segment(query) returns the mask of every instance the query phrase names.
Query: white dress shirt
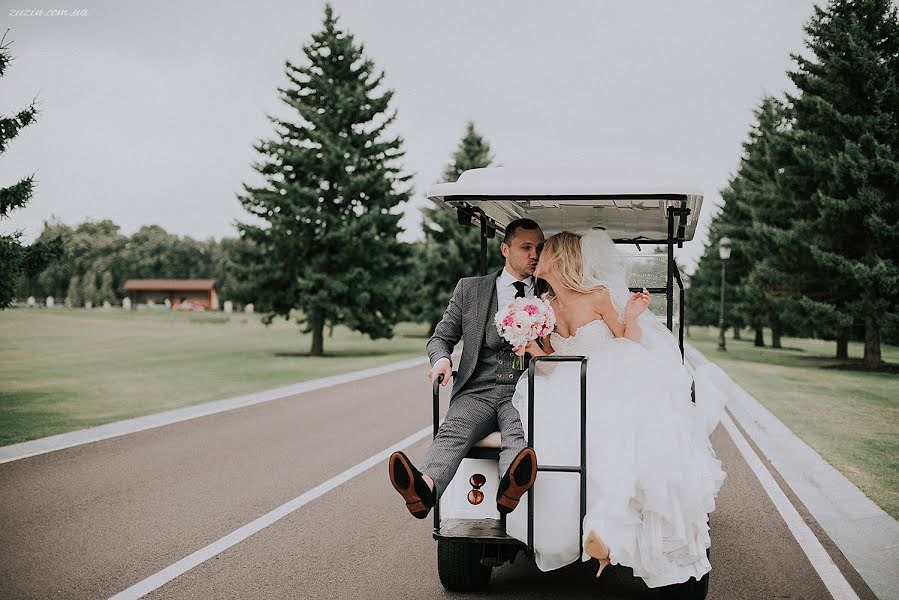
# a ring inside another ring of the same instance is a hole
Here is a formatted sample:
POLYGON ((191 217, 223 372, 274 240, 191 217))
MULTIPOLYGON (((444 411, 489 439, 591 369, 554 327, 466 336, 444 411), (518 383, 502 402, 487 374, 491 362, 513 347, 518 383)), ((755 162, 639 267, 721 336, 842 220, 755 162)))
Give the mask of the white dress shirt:
MULTIPOLYGON (((496 290, 498 305, 500 309, 514 298, 517 292, 514 282, 521 281, 525 284, 525 297, 529 298, 534 296, 535 288, 535 280, 532 275, 523 280, 520 280, 505 267, 496 281, 496 290)), ((433 366, 436 367, 443 361, 451 362, 449 358, 443 357, 435 362, 433 366)), ((492 315, 488 320, 492 324, 492 315)))
POLYGON ((522 281, 525 285, 525 297, 529 298, 534 296, 534 288, 535 282, 533 276, 530 276, 524 280, 520 280, 505 268, 496 281, 496 286, 498 305, 501 308, 514 298, 517 292, 513 282, 522 281))

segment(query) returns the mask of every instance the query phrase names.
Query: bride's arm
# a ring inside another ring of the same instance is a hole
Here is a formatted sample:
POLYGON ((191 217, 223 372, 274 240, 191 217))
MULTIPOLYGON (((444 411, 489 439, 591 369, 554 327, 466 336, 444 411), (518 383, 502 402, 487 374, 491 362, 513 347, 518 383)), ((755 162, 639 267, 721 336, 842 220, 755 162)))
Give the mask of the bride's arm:
POLYGON ((625 332, 623 336, 624 337, 639 344, 642 334, 642 330, 636 317, 630 318, 625 316, 625 326, 624 324, 625 332))
POLYGON ((596 294, 596 311, 600 317, 604 320, 615 337, 625 337, 626 333, 626 324, 619 319, 619 315, 614 306, 608 293, 603 287, 593 293, 596 294))
POLYGON ((546 355, 550 355, 555 352, 550 341, 550 336, 548 335, 542 338, 543 351, 544 351, 546 355))
POLYGON ((615 308, 607 291, 602 287, 599 291, 598 306, 598 312, 609 327, 615 337, 622 337, 638 343, 641 341, 642 331, 638 321, 639 315, 645 310, 649 303, 649 295, 646 291, 634 293, 624 310, 623 320, 615 308))
MULTIPOLYGON (((522 351, 534 357, 539 356, 545 356, 555 353, 549 340, 549 335, 542 338, 543 345, 542 349, 534 340, 529 341, 522 351)), ((518 354, 521 347, 516 347, 512 349, 518 354)))
POLYGON ((632 294, 624 310, 625 328, 625 337, 639 343, 642 335, 642 331, 637 319, 648 307, 650 300, 650 294, 644 287, 641 292, 637 292, 632 294))

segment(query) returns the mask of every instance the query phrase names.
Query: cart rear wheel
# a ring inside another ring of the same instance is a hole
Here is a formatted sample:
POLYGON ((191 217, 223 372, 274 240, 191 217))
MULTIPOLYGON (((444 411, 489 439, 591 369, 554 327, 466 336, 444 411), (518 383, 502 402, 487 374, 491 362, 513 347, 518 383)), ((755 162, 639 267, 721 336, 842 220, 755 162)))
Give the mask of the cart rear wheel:
POLYGON ((484 545, 479 543, 470 543, 447 540, 438 540, 438 571, 441 583, 449 591, 467 592, 482 591, 488 586, 492 570, 492 567, 481 564, 484 549, 484 545))

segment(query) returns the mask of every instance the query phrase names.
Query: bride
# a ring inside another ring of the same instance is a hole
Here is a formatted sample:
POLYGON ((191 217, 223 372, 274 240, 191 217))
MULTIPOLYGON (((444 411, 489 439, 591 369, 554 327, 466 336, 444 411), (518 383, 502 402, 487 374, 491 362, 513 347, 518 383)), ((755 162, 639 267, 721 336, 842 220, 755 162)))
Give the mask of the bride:
MULTIPOLYGON (((625 270, 610 237, 602 230, 583 234, 562 232, 547 239, 535 275, 550 284, 549 298, 556 316, 556 330, 543 340, 542 350, 534 341, 515 350, 537 356, 555 353, 587 356, 587 510, 583 525, 583 561, 597 558, 600 566, 597 577, 609 563, 628 566, 652 588, 701 578, 712 569, 705 551, 710 545, 708 517, 725 476, 708 440, 722 410, 721 395, 697 373, 697 405, 691 402, 691 378, 682 363, 680 351, 673 336, 648 309, 649 293, 629 294, 625 270)), ((580 369, 577 363, 539 363, 535 384, 533 447, 545 465, 576 465, 580 463, 580 369)), ((534 549, 537 566, 544 572, 574 562, 579 558, 579 475, 569 473, 541 471, 534 489, 534 549)), ((528 379, 521 377, 512 401, 528 431, 528 379)), ((526 510, 518 510, 508 516, 508 534, 525 541, 527 534, 526 510)))

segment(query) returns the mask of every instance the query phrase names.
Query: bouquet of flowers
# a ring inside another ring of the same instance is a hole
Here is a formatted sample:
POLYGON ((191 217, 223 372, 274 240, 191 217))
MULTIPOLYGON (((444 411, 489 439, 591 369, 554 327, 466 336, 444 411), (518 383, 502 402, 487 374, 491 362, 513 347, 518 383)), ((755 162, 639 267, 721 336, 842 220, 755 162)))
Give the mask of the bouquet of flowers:
MULTIPOLYGON (((540 298, 515 298, 497 312, 494 319, 499 335, 510 343, 513 347, 524 346, 530 341, 548 335, 553 329, 555 325, 555 314, 549 303, 540 298)), ((519 369, 524 369, 524 355, 516 355, 512 367, 519 369)))

